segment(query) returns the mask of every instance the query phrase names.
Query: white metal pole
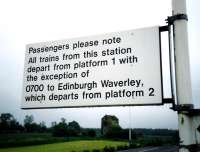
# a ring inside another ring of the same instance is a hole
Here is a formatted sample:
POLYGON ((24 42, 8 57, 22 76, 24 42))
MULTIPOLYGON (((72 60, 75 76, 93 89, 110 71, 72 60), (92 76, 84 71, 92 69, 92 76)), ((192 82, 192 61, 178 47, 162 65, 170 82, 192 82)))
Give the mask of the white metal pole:
MULTIPOLYGON (((177 92, 178 100, 179 104, 192 104, 192 98, 191 85, 190 66, 189 55, 188 38, 187 21, 185 20, 176 20, 174 23, 174 35, 175 35, 174 39, 175 43, 174 44, 175 48, 176 72, 177 78, 176 83, 177 81, 177 92)), ((173 8, 173 15, 182 14, 187 14, 186 7, 186 0, 173 0, 172 6, 173 8)))
MULTIPOLYGON (((182 19, 180 20, 175 20, 174 23, 174 37, 175 57, 176 79, 177 101, 178 105, 181 106, 192 106, 192 90, 191 86, 190 65, 189 56, 188 37, 187 24, 187 20, 182 19)), ((189 152, 188 148, 187 147, 191 145, 195 144, 195 137, 193 125, 193 118, 182 112, 179 112, 178 115, 179 130, 180 140, 181 141, 180 146, 180 152, 189 152)), ((187 14, 186 5, 186 0, 172 0, 172 3, 173 15, 182 14, 187 14)))
POLYGON ((131 135, 131 128, 132 130, 131 121, 131 107, 129 107, 129 146, 131 143, 132 138, 131 135))

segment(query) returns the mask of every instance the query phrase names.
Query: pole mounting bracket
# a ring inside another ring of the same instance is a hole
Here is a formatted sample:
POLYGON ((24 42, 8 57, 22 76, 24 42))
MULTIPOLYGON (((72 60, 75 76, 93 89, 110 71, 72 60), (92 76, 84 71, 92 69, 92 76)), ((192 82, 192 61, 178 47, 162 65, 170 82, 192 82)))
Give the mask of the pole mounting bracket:
POLYGON ((194 105, 192 104, 183 104, 181 105, 173 105, 172 109, 171 107, 170 109, 171 109, 178 112, 179 113, 183 113, 189 116, 200 116, 200 109, 194 109, 194 105))
POLYGON ((166 21, 168 24, 169 25, 173 25, 176 20, 184 20, 188 21, 188 17, 187 14, 175 14, 177 15, 169 16, 168 17, 166 20, 166 21))
POLYGON ((192 144, 190 145, 179 145, 179 148, 184 148, 189 150, 189 152, 198 152, 200 149, 200 144, 192 144))

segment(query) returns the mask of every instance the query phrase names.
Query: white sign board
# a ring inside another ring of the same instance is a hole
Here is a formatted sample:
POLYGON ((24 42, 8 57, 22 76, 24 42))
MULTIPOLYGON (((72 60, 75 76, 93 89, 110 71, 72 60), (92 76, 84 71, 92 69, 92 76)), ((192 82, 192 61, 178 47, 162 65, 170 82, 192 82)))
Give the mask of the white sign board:
POLYGON ((152 28, 147 28, 94 36, 47 42, 26 45, 26 51, 23 84, 23 91, 22 108, 24 109, 35 108, 47 108, 70 107, 105 106, 113 106, 161 104, 162 102, 162 95, 161 76, 159 27, 150 27, 152 28))

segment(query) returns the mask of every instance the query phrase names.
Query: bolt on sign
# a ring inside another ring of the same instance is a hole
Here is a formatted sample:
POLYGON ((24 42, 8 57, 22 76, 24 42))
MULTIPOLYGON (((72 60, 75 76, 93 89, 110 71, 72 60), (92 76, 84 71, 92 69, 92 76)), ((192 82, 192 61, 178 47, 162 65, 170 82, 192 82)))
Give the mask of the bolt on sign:
POLYGON ((93 36, 46 42, 32 44, 28 44, 26 47, 25 64, 24 69, 23 86, 22 109, 45 108, 77 107, 112 106, 145 105, 157 105, 162 104, 162 85, 161 72, 159 27, 149 27, 151 28, 146 28, 93 36))

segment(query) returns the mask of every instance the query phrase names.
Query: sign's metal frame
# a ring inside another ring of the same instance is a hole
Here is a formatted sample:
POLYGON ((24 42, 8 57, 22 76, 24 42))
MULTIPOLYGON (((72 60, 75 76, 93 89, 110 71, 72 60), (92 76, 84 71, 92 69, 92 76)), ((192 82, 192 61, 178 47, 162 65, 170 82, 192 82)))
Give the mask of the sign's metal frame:
MULTIPOLYGON (((126 104, 110 105, 92 105, 76 106, 66 106, 50 107, 36 107, 24 108, 20 108, 25 110, 32 109, 49 109, 66 108, 76 108, 89 107, 87 108, 92 107, 116 107, 123 106, 121 107, 130 106, 160 106, 166 104, 170 104, 170 103, 174 105, 175 104, 174 101, 173 94, 171 98, 164 98, 163 85, 163 74, 162 69, 163 71, 162 64, 163 66, 162 62, 162 58, 161 41, 161 32, 169 32, 169 27, 167 26, 162 26, 158 27, 159 29, 159 42, 160 58, 160 71, 161 81, 160 79, 161 83, 161 98, 162 102, 160 103, 141 104, 126 104)), ((170 67, 170 74, 172 77, 171 65, 170 67)), ((171 82, 171 92, 173 92, 172 89, 172 79, 171 82)), ((170 58, 169 60, 170 64, 171 64, 170 58)), ((170 54, 170 51, 169 52, 170 54)))
MULTIPOLYGON (((170 34, 170 30, 168 25, 164 26, 160 26, 159 28, 159 32, 160 36, 159 35, 160 41, 160 51, 162 56, 161 43, 161 33, 164 32, 168 32, 169 49, 168 52, 169 50, 169 61, 170 67, 169 65, 170 74, 170 78, 171 94, 171 98, 164 98, 164 95, 162 99, 163 104, 170 104, 175 105, 174 91, 173 87, 174 83, 173 85, 173 80, 172 63, 171 56, 172 58, 171 46, 172 48, 171 43, 170 34)), ((161 62, 161 66, 162 68, 162 57, 161 55, 160 64, 161 62)), ((161 75, 161 78, 163 78, 163 75, 161 75)), ((162 90, 163 88, 163 83, 162 84, 162 90)), ((162 73, 162 69, 161 68, 161 73, 162 73)), ((163 81, 163 79, 161 80, 163 81)))

